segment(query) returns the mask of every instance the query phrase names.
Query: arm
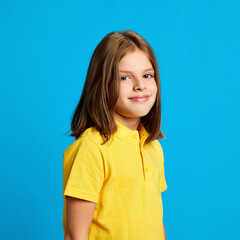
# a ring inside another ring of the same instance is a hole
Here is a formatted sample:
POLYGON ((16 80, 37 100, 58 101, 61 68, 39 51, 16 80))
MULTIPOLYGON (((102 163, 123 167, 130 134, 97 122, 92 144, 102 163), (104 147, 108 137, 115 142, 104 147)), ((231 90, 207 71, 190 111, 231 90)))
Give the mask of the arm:
POLYGON ((92 220, 96 204, 96 203, 70 197, 66 197, 66 206, 67 214, 66 229, 65 240, 87 240, 87 237, 88 233, 92 220))
POLYGON ((164 225, 163 223, 163 228, 164 240, 166 240, 166 234, 164 225))

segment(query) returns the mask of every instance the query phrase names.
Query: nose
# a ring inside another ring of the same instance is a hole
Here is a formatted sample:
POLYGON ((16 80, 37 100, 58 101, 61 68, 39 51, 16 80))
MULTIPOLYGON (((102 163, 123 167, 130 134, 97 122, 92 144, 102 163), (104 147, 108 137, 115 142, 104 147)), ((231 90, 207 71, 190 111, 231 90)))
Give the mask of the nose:
POLYGON ((135 91, 141 91, 145 89, 146 87, 146 85, 143 77, 136 77, 134 80, 134 81, 133 85, 134 83, 133 88, 135 91))

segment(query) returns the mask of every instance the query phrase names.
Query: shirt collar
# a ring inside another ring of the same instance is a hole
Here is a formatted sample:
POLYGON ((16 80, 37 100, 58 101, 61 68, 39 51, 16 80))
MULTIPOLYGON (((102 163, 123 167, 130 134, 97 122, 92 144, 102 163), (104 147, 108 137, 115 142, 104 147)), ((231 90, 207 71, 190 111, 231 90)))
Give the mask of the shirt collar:
POLYGON ((130 129, 123 124, 116 120, 115 121, 117 125, 117 130, 115 134, 115 135, 121 139, 123 139, 130 136, 139 136, 142 143, 146 142, 145 141, 149 135, 149 134, 141 122, 140 122, 138 130, 134 130, 130 129))

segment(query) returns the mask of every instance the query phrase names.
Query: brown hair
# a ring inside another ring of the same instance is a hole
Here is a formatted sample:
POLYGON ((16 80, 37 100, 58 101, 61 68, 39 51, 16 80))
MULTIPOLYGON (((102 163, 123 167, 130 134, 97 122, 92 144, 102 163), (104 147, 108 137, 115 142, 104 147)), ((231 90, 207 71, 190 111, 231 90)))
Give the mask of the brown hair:
POLYGON ((135 32, 129 30, 121 32, 112 32, 106 35, 98 45, 93 54, 89 66, 84 87, 82 93, 80 100, 76 108, 72 119, 71 126, 72 131, 71 136, 79 137, 83 131, 90 127, 95 127, 100 133, 106 139, 104 143, 109 140, 116 130, 117 127, 112 114, 118 99, 119 85, 119 78, 118 63, 127 53, 135 51, 137 48, 145 52, 152 64, 155 71, 155 80, 158 88, 155 104, 147 115, 141 118, 141 122, 146 129, 150 134, 146 141, 146 143, 158 138, 166 138, 160 130, 161 124, 161 112, 160 89, 160 79, 157 61, 154 53, 148 42, 135 32))

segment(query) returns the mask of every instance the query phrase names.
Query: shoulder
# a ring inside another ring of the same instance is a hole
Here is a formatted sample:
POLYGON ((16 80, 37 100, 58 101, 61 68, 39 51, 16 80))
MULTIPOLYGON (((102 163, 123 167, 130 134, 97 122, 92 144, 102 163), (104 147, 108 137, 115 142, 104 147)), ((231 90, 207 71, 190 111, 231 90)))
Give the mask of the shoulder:
POLYGON ((160 151, 162 153, 163 152, 162 147, 159 141, 157 140, 152 141, 154 142, 154 144, 158 151, 160 151))
POLYGON ((65 173, 70 171, 74 163, 78 165, 81 164, 82 166, 91 165, 97 165, 101 166, 103 160, 102 153, 101 141, 102 137, 101 136, 95 129, 91 128, 90 128, 86 130, 85 130, 78 139, 74 142, 64 151, 63 158, 63 168, 65 173))
POLYGON ((79 136, 79 141, 91 141, 97 145, 102 145, 102 143, 103 143, 105 139, 104 139, 96 128, 92 127, 91 127, 87 129, 81 134, 80 138, 79 136))
POLYGON ((157 139, 153 140, 151 142, 147 143, 145 149, 149 149, 147 150, 153 152, 159 156, 163 157, 163 151, 162 147, 160 143, 157 139))
POLYGON ((94 151, 101 148, 101 143, 102 143, 104 139, 103 138, 100 134, 95 128, 92 127, 87 129, 80 135, 80 137, 73 142, 64 152, 64 157, 70 155, 75 154, 80 150, 83 152, 88 151, 86 152, 90 152, 92 150, 94 151))
POLYGON ((152 146, 154 148, 159 151, 162 151, 162 147, 160 143, 156 138, 155 140, 153 140, 146 145, 148 145, 152 146))

